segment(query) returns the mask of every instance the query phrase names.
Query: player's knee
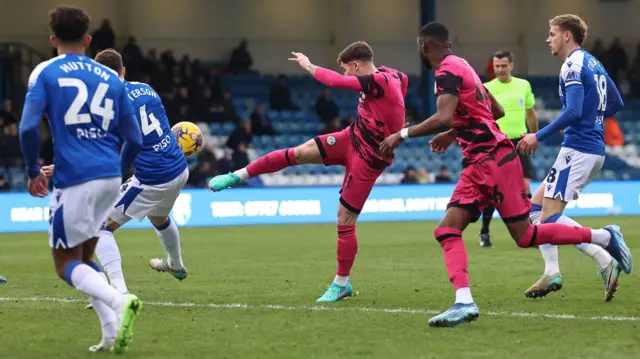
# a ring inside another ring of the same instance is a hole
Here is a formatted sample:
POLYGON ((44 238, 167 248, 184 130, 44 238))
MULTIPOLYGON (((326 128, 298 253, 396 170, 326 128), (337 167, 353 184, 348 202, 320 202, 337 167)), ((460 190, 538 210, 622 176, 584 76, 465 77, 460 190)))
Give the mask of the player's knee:
POLYGON ((167 222, 169 221, 169 217, 167 216, 148 216, 149 221, 157 228, 164 227, 168 226, 167 222))
POLYGON ((108 219, 105 224, 103 228, 103 230, 105 230, 111 232, 115 232, 120 226, 120 224, 111 219, 108 219))
POLYGON ((339 204, 337 223, 339 225, 353 225, 357 222, 358 214, 353 212, 349 210, 341 204, 340 206, 339 204))
POLYGON ((529 224, 525 225, 521 225, 519 229, 514 234, 513 232, 512 236, 515 241, 519 248, 529 248, 535 245, 535 237, 537 229, 535 225, 529 223, 529 224))

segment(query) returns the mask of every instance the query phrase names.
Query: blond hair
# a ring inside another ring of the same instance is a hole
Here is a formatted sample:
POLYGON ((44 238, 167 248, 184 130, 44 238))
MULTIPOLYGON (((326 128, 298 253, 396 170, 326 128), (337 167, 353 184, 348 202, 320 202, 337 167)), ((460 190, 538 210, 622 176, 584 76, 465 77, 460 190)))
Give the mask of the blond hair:
POLYGON ((585 21, 578 16, 573 14, 566 14, 562 15, 559 15, 549 20, 549 26, 558 26, 561 30, 570 32, 574 40, 578 45, 582 46, 587 37, 588 27, 585 21))

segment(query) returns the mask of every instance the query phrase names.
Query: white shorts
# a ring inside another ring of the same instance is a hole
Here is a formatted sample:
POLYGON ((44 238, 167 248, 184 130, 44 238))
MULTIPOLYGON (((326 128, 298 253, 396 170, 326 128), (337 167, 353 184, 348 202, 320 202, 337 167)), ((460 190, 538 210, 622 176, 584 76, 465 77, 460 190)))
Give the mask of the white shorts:
POLYGON ((168 216, 172 209, 176 200, 187 181, 189 176, 188 168, 177 177, 169 182, 156 185, 151 185, 141 184, 139 180, 134 175, 126 182, 121 186, 120 195, 114 207, 109 216, 110 219, 121 225, 126 223, 133 218, 141 221, 148 216, 168 216))
POLYGON ((120 176, 95 180, 65 188, 55 189, 51 199, 49 234, 49 241, 51 248, 74 248, 94 237, 98 237, 100 229, 108 217, 116 201, 121 181, 120 176))
POLYGON ((605 160, 605 156, 583 153, 570 148, 562 147, 556 160, 548 175, 543 183, 544 187, 544 197, 549 198, 558 198, 566 202, 578 199, 580 193, 588 184, 595 174, 599 172, 603 166, 605 160))

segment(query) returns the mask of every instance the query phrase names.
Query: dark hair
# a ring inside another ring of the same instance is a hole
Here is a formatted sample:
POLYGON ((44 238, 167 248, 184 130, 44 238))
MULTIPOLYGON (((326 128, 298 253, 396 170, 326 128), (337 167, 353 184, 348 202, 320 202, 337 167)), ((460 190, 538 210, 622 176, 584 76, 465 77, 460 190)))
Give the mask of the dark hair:
POLYGON ((373 61, 374 54, 372 49, 366 42, 362 41, 358 41, 353 43, 349 45, 343 50, 339 53, 337 60, 338 63, 346 63, 358 60, 359 61, 366 61, 368 62, 373 61))
POLYGON ((88 32, 90 25, 90 20, 88 14, 80 8, 74 7, 63 6, 54 8, 49 14, 50 20, 49 24, 53 33, 58 40, 62 42, 79 42, 88 32))
POLYGON ((560 15, 553 18, 549 21, 549 26, 558 26, 561 30, 570 32, 575 42, 581 47, 587 37, 588 27, 587 25, 579 16, 571 14, 566 14, 564 15, 560 15))
POLYGON ((420 32, 420 37, 429 37, 442 42, 446 42, 449 41, 449 32, 447 28, 443 24, 436 22, 431 22, 421 27, 420 32))
POLYGON ((500 59, 507 58, 509 62, 509 63, 513 63, 514 58, 512 53, 510 51, 506 50, 499 50, 493 54, 493 57, 496 58, 500 59))
POLYGON ((105 49, 97 54, 94 60, 99 63, 115 71, 120 75, 122 74, 123 64, 122 56, 114 49, 105 49))

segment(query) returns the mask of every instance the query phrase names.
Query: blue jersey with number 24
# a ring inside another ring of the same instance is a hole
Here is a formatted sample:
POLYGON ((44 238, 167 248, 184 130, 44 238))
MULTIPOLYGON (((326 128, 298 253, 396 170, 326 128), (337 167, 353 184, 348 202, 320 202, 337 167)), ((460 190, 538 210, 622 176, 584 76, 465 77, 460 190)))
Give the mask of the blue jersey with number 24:
POLYGON ((133 107, 126 94, 124 83, 120 80, 116 72, 81 54, 63 54, 38 65, 30 75, 26 103, 35 102, 43 105, 53 135, 55 172, 53 178, 56 188, 63 188, 97 179, 121 176, 120 153, 121 140, 118 127, 121 119, 133 115, 133 107))

